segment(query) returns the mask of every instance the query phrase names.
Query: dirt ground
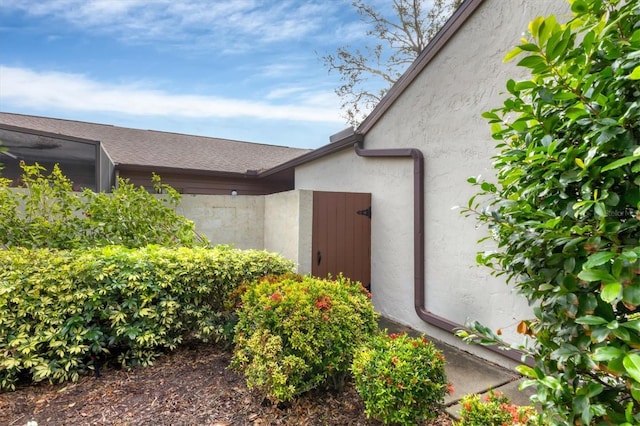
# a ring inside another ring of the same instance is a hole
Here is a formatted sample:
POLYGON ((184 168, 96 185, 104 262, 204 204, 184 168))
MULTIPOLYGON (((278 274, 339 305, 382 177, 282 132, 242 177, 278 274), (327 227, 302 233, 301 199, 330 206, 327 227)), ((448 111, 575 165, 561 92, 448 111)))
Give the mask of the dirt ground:
MULTIPOLYGON (((37 421, 39 426, 50 425, 296 425, 378 425, 382 423, 365 418, 363 404, 354 388, 350 385, 341 393, 313 392, 299 398, 287 407, 279 408, 263 403, 260 397, 247 389, 243 376, 227 369, 231 354, 214 345, 200 345, 180 349, 157 360, 153 367, 126 370, 103 369, 101 377, 84 376, 78 382, 53 385, 47 383, 20 387, 14 392, 0 393, 0 425, 24 425, 29 421, 37 421)), ((443 413, 438 419, 424 425, 437 426, 451 426, 451 419, 443 413)))

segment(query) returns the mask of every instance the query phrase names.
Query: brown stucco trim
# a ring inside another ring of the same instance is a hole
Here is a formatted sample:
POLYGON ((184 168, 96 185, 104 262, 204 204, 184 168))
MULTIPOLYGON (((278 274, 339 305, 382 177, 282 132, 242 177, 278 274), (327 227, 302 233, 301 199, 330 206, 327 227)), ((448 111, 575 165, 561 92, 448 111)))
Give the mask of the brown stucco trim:
POLYGON ((356 130, 357 133, 365 134, 370 130, 407 88, 464 24, 467 20, 485 0, 465 0, 440 30, 428 44, 418 57, 391 88, 388 92, 374 109, 365 119, 356 130))

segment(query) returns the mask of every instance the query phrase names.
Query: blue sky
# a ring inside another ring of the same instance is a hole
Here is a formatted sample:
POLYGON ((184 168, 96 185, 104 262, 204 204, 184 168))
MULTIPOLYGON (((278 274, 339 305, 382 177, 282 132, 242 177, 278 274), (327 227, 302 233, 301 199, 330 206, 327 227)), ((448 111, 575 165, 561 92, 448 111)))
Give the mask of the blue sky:
POLYGON ((364 41, 365 27, 347 0, 3 0, 0 9, 0 111, 60 118, 305 148, 316 148, 329 143, 329 136, 348 127, 339 109, 339 100, 333 91, 339 83, 339 76, 327 72, 318 57, 345 45, 358 46, 364 41))

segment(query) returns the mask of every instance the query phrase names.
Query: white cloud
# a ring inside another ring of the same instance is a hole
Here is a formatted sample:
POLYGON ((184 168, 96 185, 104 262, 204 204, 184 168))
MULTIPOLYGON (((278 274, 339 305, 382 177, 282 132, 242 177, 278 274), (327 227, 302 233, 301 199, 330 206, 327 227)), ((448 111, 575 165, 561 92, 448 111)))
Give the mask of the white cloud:
POLYGON ((164 41, 187 46, 207 45, 227 52, 252 46, 285 41, 317 33, 319 36, 324 30, 330 10, 338 10, 339 5, 316 0, 301 2, 292 0, 269 2, 254 0, 82 0, 22 0, 3 5, 4 9, 14 8, 33 16, 64 21, 81 30, 110 35, 127 42, 146 43, 164 41))
POLYGON ((200 118, 250 117, 271 120, 285 120, 311 122, 343 123, 335 96, 330 92, 310 92, 297 88, 280 88, 280 96, 273 96, 260 100, 247 100, 188 94, 175 94, 149 88, 140 84, 109 84, 92 80, 83 75, 57 72, 38 72, 23 68, 0 66, 0 96, 4 111, 10 105, 33 108, 49 111, 59 109, 86 112, 114 112, 139 116, 187 117, 200 118), (288 102, 281 102, 284 93, 291 95, 288 102), (277 97, 281 101, 276 104, 268 102, 277 97))
POLYGON ((295 73, 298 74, 304 71, 302 59, 283 57, 284 62, 266 65, 257 68, 257 75, 263 77, 278 78, 290 76, 295 73))
POLYGON ((305 91, 305 87, 297 87, 283 87, 274 89, 267 93, 266 99, 281 99, 289 97, 292 95, 301 93, 305 91))

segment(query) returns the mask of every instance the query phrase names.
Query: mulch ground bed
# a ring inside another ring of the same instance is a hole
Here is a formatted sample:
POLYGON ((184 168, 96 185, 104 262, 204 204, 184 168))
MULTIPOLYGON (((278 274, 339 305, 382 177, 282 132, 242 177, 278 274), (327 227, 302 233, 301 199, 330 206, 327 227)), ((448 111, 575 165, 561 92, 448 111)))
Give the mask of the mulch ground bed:
MULTIPOLYGON (((37 421, 39 426, 50 425, 296 425, 378 425, 382 423, 365 418, 363 404, 354 388, 349 384, 342 393, 314 392, 304 395, 285 408, 262 403, 262 397, 247 389, 243 376, 227 369, 231 355, 218 346, 200 344, 182 348, 157 360, 152 367, 125 370, 103 369, 101 377, 85 376, 77 382, 54 385, 43 383, 32 386, 20 386, 16 391, 0 393, 0 425, 24 425, 29 421, 37 421)), ((451 420, 444 412, 434 421, 424 424, 431 426, 451 426, 451 420)))

